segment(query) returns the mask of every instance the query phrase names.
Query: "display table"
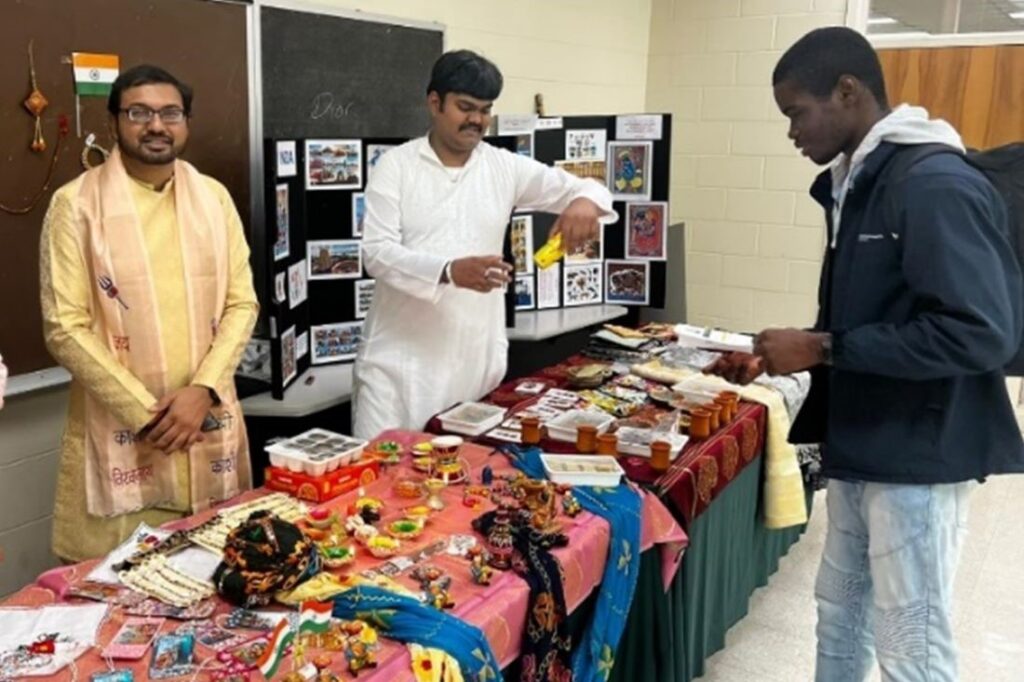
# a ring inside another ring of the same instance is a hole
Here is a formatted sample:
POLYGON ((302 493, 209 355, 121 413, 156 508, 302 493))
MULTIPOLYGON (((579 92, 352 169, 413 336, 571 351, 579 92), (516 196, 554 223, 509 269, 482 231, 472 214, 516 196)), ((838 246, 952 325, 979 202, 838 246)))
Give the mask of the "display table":
MULTIPOLYGON (((525 581, 512 572, 497 572, 491 586, 477 586, 469 579, 468 560, 440 554, 428 560, 453 577, 454 614, 484 631, 500 664, 505 666, 516 660, 526 619, 529 589, 525 581)), ((585 512, 574 518, 559 517, 570 544, 553 552, 562 566, 567 607, 571 611, 577 609, 600 582, 608 553, 609 527, 605 520, 585 512)), ((668 510, 653 494, 644 493, 641 547, 647 572, 662 576, 634 601, 663 601, 666 586, 672 582, 685 535, 668 510)), ((403 548, 402 555, 430 545, 441 536, 470 533, 469 522, 492 505, 475 511, 461 505, 461 490, 456 486, 442 492, 447 508, 431 519, 423 535, 403 548)), ((4 606, 35 606, 59 601, 70 583, 82 579, 96 562, 60 568, 42 575, 36 585, 24 589, 5 600, 4 606)), ((365 680, 413 680, 407 648, 383 638, 377 669, 359 676, 365 680)), ((365 494, 385 501, 385 520, 400 513, 400 508, 414 503, 395 497, 390 487, 399 470, 394 467, 364 489, 365 494)), ((462 453, 476 474, 487 463, 498 473, 510 468, 504 457, 485 447, 467 444, 462 453)), ((78 680, 86 680, 91 672, 107 668, 95 649, 78 660, 78 680)), ((98 641, 103 646, 113 636, 124 617, 116 610, 102 628, 98 641)), ((357 573, 384 563, 360 550, 360 557, 349 573, 357 573)), ((393 431, 380 437, 410 445, 426 435, 393 431)), ((355 501, 356 491, 325 503, 326 508, 343 508, 355 501)), ((130 665, 137 680, 147 679, 145 661, 130 665)), ((208 518, 214 512, 207 512, 174 525, 189 527, 208 518)), ((418 590, 418 585, 405 573, 395 579, 406 588, 418 590)), ((72 679, 72 671, 66 670, 59 675, 47 679, 72 679)), ((221 613, 230 609, 226 602, 217 607, 221 613)), ((199 649, 200 661, 212 654, 199 649)), ((632 664, 619 659, 625 669, 632 664)), ((164 629, 177 624, 169 620, 164 629)))

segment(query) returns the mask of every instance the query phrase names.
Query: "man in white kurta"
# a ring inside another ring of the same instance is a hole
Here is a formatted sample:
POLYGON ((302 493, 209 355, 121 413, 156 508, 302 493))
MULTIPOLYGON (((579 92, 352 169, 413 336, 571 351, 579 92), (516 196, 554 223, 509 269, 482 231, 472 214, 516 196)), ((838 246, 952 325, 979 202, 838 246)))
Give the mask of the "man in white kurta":
POLYGON ((504 237, 512 211, 543 211, 561 214, 555 228, 567 242, 578 243, 615 218, 610 194, 604 186, 481 142, 496 93, 480 90, 472 77, 487 76, 488 61, 463 51, 444 55, 435 67, 428 101, 434 121, 429 134, 390 150, 380 159, 366 190, 363 254, 366 269, 377 281, 355 368, 354 435, 369 439, 389 428, 422 428, 430 417, 457 402, 478 399, 498 386, 505 373, 507 362, 503 287, 511 267, 501 262, 504 237), (444 93, 446 74, 456 87, 444 93))

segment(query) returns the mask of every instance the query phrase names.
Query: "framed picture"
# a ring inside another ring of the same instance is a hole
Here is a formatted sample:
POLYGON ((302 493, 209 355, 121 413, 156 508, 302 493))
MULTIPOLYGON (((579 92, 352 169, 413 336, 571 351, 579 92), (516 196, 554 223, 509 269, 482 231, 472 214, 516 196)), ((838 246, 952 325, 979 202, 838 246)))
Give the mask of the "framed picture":
POLYGON ((512 215, 510 234, 515 274, 520 275, 532 274, 534 270, 533 225, 533 217, 529 215, 512 215))
POLYGON ((288 288, 289 308, 293 309, 307 300, 308 290, 306 275, 306 265, 301 261, 288 267, 288 288))
POLYGON ((287 292, 286 273, 282 272, 275 275, 275 302, 282 303, 287 300, 287 292))
POLYGON ((281 334, 281 366, 283 381, 283 385, 287 385, 297 374, 296 333, 295 327, 291 326, 281 334))
POLYGON ((565 258, 565 262, 571 264, 581 263, 598 262, 603 258, 603 238, 604 226, 599 224, 598 229, 597 238, 586 241, 572 253, 566 253, 565 258))
POLYGON ((651 142, 609 142, 608 147, 608 175, 607 186, 614 200, 649 200, 651 196, 651 167, 653 147, 651 142))
POLYGON ((315 325, 311 327, 311 363, 315 365, 355 359, 362 337, 363 321, 357 322, 338 323, 322 325, 315 325))
POLYGON ((372 178, 373 172, 380 159, 384 154, 396 145, 370 144, 367 147, 367 181, 372 178))
POLYGON ((515 310, 531 310, 536 307, 534 281, 533 275, 515 277, 515 310))
POLYGON ((561 301, 561 286, 562 282, 561 273, 562 264, 557 262, 547 268, 536 270, 536 291, 537 309, 559 308, 561 301))
POLYGON ((667 202, 632 202, 627 204, 626 237, 625 255, 626 259, 667 260, 667 234, 668 206, 667 202))
POLYGON ((626 305, 647 305, 649 301, 649 293, 650 285, 649 281, 650 265, 649 261, 607 260, 605 264, 605 302, 626 305))
POLYGON ((299 359, 305 357, 309 350, 309 335, 308 331, 300 334, 296 337, 296 358, 299 359))
POLYGON ((275 262, 289 256, 290 251, 289 232, 290 228, 289 205, 289 189, 287 184, 278 184, 275 192, 276 200, 276 236, 273 248, 273 257, 275 262))
POLYGON ((569 161, 604 161, 606 157, 607 131, 602 129, 594 129, 590 130, 565 130, 565 159, 569 161))
POLYGON ((375 290, 375 279, 362 279, 355 282, 355 315, 357 319, 363 319, 367 316, 373 297, 375 290))
POLYGON ((603 268, 600 262, 595 263, 575 264, 566 263, 563 271, 563 288, 566 307, 577 306, 599 303, 603 302, 603 268))
POLYGON ((362 187, 362 140, 320 140, 306 140, 306 189, 312 190, 358 189, 362 187))
POLYGON ((307 243, 308 271, 308 279, 313 280, 338 279, 359 279, 362 275, 361 250, 361 242, 357 240, 312 240, 307 243))
POLYGON ((554 162, 555 167, 566 171, 571 174, 584 179, 592 179, 602 184, 607 183, 607 165, 606 161, 572 161, 562 160, 554 162))
POLYGON ((366 209, 365 198, 365 193, 360 192, 352 194, 352 236, 356 238, 363 236, 363 227, 366 209))

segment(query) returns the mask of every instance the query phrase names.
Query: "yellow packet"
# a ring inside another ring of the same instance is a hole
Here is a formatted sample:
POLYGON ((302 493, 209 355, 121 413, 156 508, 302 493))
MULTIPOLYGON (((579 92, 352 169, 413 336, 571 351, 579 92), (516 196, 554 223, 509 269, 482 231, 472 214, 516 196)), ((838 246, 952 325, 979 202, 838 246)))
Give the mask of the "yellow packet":
POLYGON ((550 239, 535 253, 534 258, 536 265, 541 269, 546 269, 560 260, 564 255, 564 251, 562 248, 562 239, 561 234, 557 234, 550 239))

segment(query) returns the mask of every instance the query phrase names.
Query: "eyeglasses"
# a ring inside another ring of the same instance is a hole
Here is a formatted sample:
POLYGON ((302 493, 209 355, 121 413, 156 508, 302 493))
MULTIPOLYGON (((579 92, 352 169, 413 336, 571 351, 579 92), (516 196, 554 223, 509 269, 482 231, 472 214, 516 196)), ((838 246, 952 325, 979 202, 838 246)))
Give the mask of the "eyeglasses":
POLYGON ((133 106, 119 110, 125 114, 130 122, 138 124, 146 124, 152 121, 154 116, 158 116, 164 124, 178 124, 183 122, 187 116, 182 108, 173 106, 165 107, 159 110, 155 110, 145 106, 133 106))

